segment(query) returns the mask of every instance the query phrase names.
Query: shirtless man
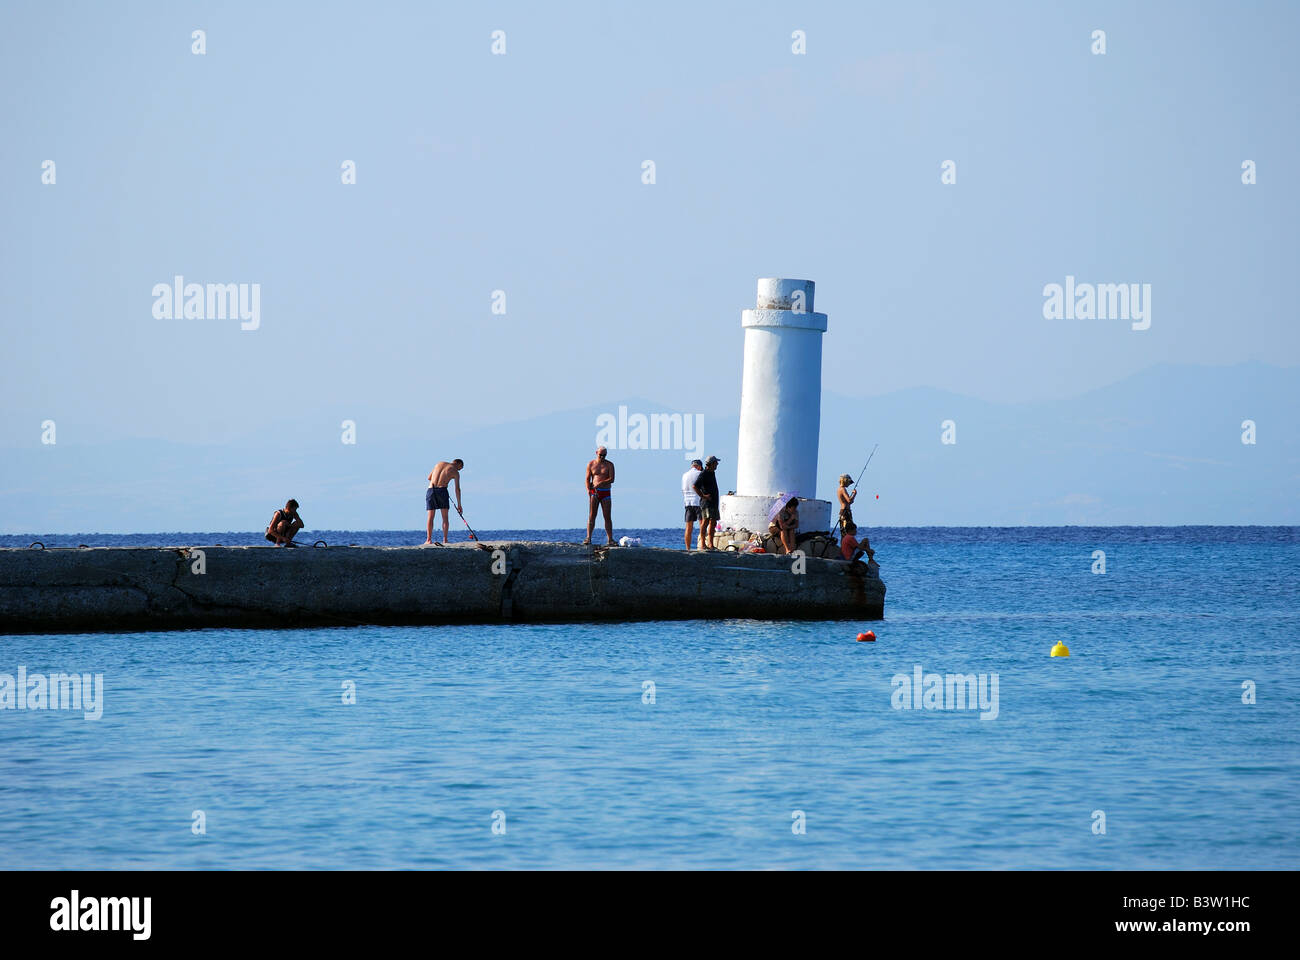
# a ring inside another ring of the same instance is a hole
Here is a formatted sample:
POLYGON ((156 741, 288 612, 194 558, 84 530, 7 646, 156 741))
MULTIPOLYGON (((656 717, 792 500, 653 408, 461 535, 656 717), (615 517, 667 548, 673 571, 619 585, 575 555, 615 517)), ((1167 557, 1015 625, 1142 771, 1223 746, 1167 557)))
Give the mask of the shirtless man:
POLYGON ((838 523, 842 530, 847 529, 848 525, 853 524, 852 505, 857 495, 858 490, 848 491, 853 479, 849 474, 843 474, 839 479, 839 485, 837 491, 837 498, 839 505, 839 518, 838 523))
POLYGON ((458 458, 451 462, 439 461, 427 477, 429 485, 426 491, 427 535, 425 546, 433 544, 432 537, 435 511, 441 509, 442 515, 443 544, 448 543, 450 501, 448 486, 454 480, 457 512, 462 511, 461 500, 460 473, 464 466, 464 461, 458 458))
POLYGON ((615 469, 612 461, 608 460, 606 447, 602 446, 597 449, 595 458, 589 462, 586 468, 585 483, 589 496, 589 516, 584 543, 590 545, 598 508, 603 511, 604 521, 608 544, 612 546, 613 542, 611 507, 611 486, 615 479, 615 469))
POLYGON ((266 540, 277 545, 288 546, 295 546, 292 541, 297 532, 305 527, 298 513, 299 506, 296 500, 290 498, 283 509, 275 511, 266 531, 266 540))

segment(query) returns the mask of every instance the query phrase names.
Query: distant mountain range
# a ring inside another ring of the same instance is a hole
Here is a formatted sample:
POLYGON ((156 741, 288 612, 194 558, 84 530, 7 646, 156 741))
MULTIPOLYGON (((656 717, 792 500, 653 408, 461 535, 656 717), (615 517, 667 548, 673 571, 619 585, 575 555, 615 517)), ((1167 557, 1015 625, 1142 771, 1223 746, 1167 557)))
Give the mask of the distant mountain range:
MULTIPOLYGON (((881 445, 863 481, 857 516, 870 525, 1300 524, 1300 371, 1255 363, 1228 367, 1162 365, 1075 398, 1035 404, 996 404, 925 387, 869 397, 823 393, 818 496, 830 500, 839 472, 857 474, 873 444, 881 445), (1255 421, 1256 443, 1242 444, 1244 420, 1255 421), (953 420, 956 443, 942 444, 943 421, 953 420)), ((124 438, 91 443, 58 442, 0 449, 0 533, 50 533, 257 529, 290 495, 298 499, 309 527, 339 529, 423 529, 425 476, 437 458, 464 458, 464 503, 469 521, 483 530, 574 527, 585 523, 584 466, 595 448, 598 416, 619 414, 693 414, 639 398, 612 398, 606 403, 468 430, 403 412, 370 410, 356 417, 356 444, 344 445, 339 417, 267 423, 236 441, 213 447, 124 438)), ((616 526, 671 527, 681 519, 679 479, 691 455, 683 450, 610 449, 618 470, 614 511, 616 526)), ((735 488, 738 417, 734 414, 703 418, 703 454, 720 456, 722 490, 735 488)))

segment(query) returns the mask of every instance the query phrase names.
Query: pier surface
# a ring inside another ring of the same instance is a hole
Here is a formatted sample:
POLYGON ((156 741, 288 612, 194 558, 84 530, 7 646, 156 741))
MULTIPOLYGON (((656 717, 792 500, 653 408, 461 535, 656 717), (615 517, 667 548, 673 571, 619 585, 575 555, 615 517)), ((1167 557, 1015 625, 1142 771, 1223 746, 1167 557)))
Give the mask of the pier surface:
POLYGON ((793 619, 881 619, 886 585, 861 565, 808 557, 797 574, 793 556, 699 553, 653 548, 594 548, 568 543, 488 542, 429 547, 165 547, 38 549, 0 549, 0 633, 162 630, 210 627, 280 628, 382 624, 617 621, 712 618, 793 619))

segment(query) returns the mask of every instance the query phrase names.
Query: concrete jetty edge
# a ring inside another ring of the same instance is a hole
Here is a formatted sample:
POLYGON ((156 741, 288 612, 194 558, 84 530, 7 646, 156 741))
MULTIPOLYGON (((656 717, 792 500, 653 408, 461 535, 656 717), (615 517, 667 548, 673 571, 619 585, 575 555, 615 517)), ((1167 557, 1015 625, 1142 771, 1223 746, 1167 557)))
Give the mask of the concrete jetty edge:
POLYGON ((175 547, 0 549, 0 634, 164 630, 211 627, 276 628, 386 624, 624 621, 735 618, 783 620, 882 619, 886 585, 861 565, 809 557, 803 573, 793 573, 793 557, 643 548, 593 548, 572 544, 529 542, 488 542, 429 547, 175 547))

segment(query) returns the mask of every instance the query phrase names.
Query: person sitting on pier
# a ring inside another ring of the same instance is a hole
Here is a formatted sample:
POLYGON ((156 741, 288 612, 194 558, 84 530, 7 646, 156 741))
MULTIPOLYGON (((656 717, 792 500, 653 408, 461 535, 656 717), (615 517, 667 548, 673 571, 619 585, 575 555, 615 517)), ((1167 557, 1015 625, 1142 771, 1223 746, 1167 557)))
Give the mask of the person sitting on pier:
POLYGON ((450 498, 448 488, 451 481, 455 482, 456 510, 462 511, 461 500, 460 473, 464 466, 463 460, 458 458, 450 462, 439 461, 427 477, 429 486, 426 491, 426 501, 427 521, 425 546, 433 545, 432 537, 435 511, 441 510, 442 518, 443 543, 448 543, 450 498))
POLYGON ((857 528, 853 522, 849 522, 844 525, 844 533, 841 543, 841 551, 843 559, 848 562, 855 562, 865 555, 869 563, 874 557, 874 551, 865 537, 861 542, 856 538, 857 528))
POLYGON ((839 505, 839 524, 842 530, 847 531, 847 527, 854 522, 851 508, 858 491, 849 492, 849 486, 852 482, 852 476, 843 473, 839 479, 839 485, 837 491, 837 498, 839 505))
POLYGON ((283 509, 276 510, 266 531, 266 540, 278 545, 289 546, 295 546, 292 541, 297 532, 305 527, 298 513, 299 506, 296 500, 290 498, 283 509))
POLYGON ((795 550, 798 525, 798 503, 797 498, 792 498, 776 517, 775 521, 769 524, 769 534, 777 539, 782 553, 789 554, 795 550))
POLYGON ((597 449, 595 458, 588 463, 586 470, 585 483, 589 496, 589 514, 584 545, 590 545, 598 508, 603 514, 608 546, 613 544, 611 488, 615 478, 615 469, 611 460, 607 459, 607 447, 601 446, 597 449))

